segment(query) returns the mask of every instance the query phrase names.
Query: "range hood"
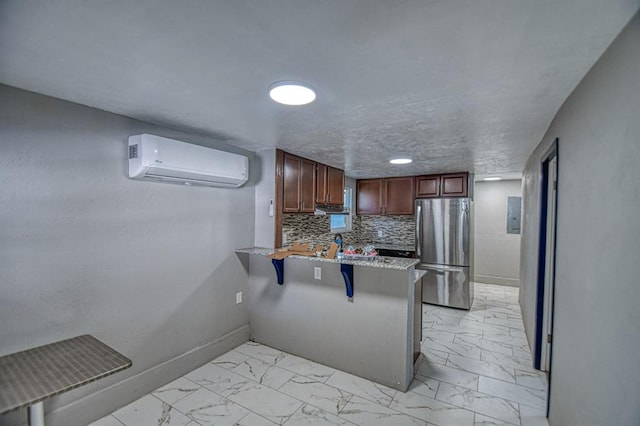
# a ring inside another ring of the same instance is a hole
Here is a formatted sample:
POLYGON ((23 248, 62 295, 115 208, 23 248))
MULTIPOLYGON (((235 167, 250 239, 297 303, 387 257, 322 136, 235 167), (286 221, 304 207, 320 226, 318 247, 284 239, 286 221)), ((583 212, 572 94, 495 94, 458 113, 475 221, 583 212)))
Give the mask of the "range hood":
POLYGON ((345 215, 350 213, 348 208, 344 208, 344 206, 340 205, 336 205, 316 204, 315 206, 314 215, 345 215))

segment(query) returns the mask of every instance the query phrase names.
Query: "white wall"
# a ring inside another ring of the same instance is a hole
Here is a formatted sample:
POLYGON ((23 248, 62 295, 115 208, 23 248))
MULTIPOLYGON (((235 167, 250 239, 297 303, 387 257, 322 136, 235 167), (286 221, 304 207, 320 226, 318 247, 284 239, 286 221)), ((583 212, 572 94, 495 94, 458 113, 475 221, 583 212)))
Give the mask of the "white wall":
POLYGON ((275 272, 270 260, 262 256, 244 255, 249 257, 251 274, 248 299, 250 310, 251 337, 256 341, 298 356, 357 375, 397 389, 406 389, 411 381, 413 367, 414 269, 402 270, 364 266, 354 266, 354 293, 353 302, 348 300, 345 293, 345 283, 338 264, 302 259, 287 259, 285 263, 284 284, 279 286, 275 280, 275 272), (320 268, 322 278, 318 281, 314 277, 314 267, 320 268))
POLYGON ((640 199, 640 16, 638 13, 581 82, 559 111, 540 145, 529 159, 525 170, 523 190, 526 217, 522 243, 522 284, 521 301, 528 336, 531 340, 534 332, 536 276, 540 186, 540 160, 542 154, 555 138, 559 138, 559 166, 555 303, 549 422, 551 426, 570 425, 640 425, 640 285, 638 275, 638 261, 640 257, 640 226, 638 222, 640 199))
MULTIPOLYGON (((251 183, 239 189, 191 187, 127 179, 127 136, 145 132, 248 154, 201 137, 185 134, 98 110, 0 85, 0 308, 0 355, 87 333, 114 347, 134 362, 130 369, 47 401, 47 425, 84 425, 207 361, 248 338, 248 305, 235 305, 235 292, 247 290, 247 272, 233 248, 252 245, 254 236, 254 189, 251 183)), ((0 418, 3 425, 22 424, 27 418, 24 410, 0 418)))
POLYGON ((505 180, 499 181, 475 182, 474 191, 475 239, 474 260, 474 281, 486 283, 514 286, 519 286, 520 268, 520 234, 508 234, 506 226, 507 220, 507 198, 511 196, 521 197, 521 180, 505 180))
POLYGON ((257 247, 274 248, 275 218, 275 149, 256 152, 255 206, 255 237, 253 245, 257 247), (269 215, 269 202, 273 200, 273 215, 269 215))

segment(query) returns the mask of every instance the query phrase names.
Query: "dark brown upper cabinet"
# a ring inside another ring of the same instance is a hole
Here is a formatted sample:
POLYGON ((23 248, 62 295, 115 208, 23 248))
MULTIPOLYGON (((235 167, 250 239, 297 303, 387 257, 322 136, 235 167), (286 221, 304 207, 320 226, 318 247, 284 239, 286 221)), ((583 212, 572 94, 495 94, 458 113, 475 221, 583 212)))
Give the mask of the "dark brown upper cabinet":
POLYGON ((344 205, 345 171, 332 167, 328 167, 327 178, 327 189, 328 197, 327 204, 334 205, 344 205))
POLYGON ((469 175, 466 173, 458 173, 438 175, 428 175, 416 177, 416 198, 447 197, 468 197, 468 183, 469 175))
POLYGON ((440 183, 441 185, 440 175, 432 175, 428 176, 418 176, 416 179, 416 198, 421 198, 440 197, 440 183))
POLYGON ((412 215, 414 212, 414 186, 415 180, 413 176, 408 177, 384 178, 384 192, 385 201, 384 214, 391 215, 412 215))
POLYGON ((361 215, 411 215, 414 211, 414 177, 398 177, 396 178, 372 179, 357 180, 357 192, 356 196, 357 200, 356 214, 361 215))
POLYGON ((328 197, 327 182, 328 166, 318 163, 316 165, 316 195, 315 200, 317 204, 326 204, 328 197))
POLYGON ((383 210, 382 192, 383 180, 381 179, 365 179, 357 181, 356 208, 356 214, 361 215, 373 215, 382 214, 383 210))
POLYGON ((316 195, 315 200, 317 204, 339 205, 343 205, 344 201, 344 186, 345 176, 344 171, 317 162, 316 167, 316 195))
POLYGON ((284 158, 283 179, 284 183, 283 188, 283 213, 313 213, 315 208, 315 189, 316 184, 315 175, 316 163, 312 161, 286 153, 284 153, 284 158))
POLYGON ((441 176, 441 195, 444 197, 466 197, 468 194, 468 173, 459 173, 455 174, 447 174, 441 176))

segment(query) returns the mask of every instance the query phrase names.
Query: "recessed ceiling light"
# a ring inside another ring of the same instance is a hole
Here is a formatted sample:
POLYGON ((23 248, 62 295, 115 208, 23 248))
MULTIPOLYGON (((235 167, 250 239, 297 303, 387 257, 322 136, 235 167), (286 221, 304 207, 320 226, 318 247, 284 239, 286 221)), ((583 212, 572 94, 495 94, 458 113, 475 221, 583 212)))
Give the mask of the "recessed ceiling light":
POLYGON ((483 178, 483 180, 488 181, 498 181, 502 179, 502 178, 498 176, 493 176, 495 177, 487 177, 483 178))
POLYGON ((412 159, 406 158, 397 158, 390 160, 391 165, 392 164, 408 164, 412 162, 412 159))
POLYGON ((271 85, 269 89, 269 95, 273 101, 286 105, 291 105, 296 106, 308 104, 314 101, 316 97, 315 91, 307 85, 303 83, 292 81, 279 81, 271 85))

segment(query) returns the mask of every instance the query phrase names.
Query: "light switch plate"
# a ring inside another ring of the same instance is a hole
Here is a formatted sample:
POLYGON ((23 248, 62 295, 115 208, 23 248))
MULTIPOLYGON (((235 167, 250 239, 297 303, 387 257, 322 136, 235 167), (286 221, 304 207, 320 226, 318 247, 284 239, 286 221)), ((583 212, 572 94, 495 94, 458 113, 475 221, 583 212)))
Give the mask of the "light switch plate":
POLYGON ((383 237, 383 232, 382 230, 378 230, 377 235, 378 233, 378 237, 383 237))
POLYGON ((314 267, 314 279, 319 280, 321 279, 321 267, 314 267))
POLYGON ((241 292, 237 292, 236 295, 236 304, 238 304, 242 303, 242 299, 243 293, 241 292))

